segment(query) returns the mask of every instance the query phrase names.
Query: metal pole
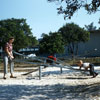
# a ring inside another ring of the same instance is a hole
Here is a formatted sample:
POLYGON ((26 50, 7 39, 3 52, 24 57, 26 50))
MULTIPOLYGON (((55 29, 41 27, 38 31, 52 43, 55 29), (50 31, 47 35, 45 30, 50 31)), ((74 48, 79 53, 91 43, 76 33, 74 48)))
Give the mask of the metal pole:
POLYGON ((62 66, 60 66, 60 71, 62 74, 62 66))
POLYGON ((42 76, 41 69, 42 71, 42 66, 39 66, 39 79, 40 81, 42 76))

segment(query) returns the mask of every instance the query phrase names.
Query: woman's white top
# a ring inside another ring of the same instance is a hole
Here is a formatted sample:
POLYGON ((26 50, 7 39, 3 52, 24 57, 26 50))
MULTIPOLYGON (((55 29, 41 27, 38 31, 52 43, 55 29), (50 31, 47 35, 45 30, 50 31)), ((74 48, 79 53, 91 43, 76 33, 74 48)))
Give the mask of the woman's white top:
POLYGON ((89 66, 91 64, 89 63, 83 63, 82 66, 83 67, 85 68, 89 66))

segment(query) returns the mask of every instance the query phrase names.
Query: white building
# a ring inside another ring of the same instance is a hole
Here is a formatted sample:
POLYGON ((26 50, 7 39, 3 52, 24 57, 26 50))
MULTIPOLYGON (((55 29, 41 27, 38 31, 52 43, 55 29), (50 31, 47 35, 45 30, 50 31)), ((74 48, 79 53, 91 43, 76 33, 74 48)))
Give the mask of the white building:
POLYGON ((100 30, 95 30, 97 31, 91 31, 90 34, 90 40, 88 42, 84 43, 80 43, 79 46, 79 53, 78 51, 79 55, 85 56, 89 56, 98 57, 99 56, 100 58, 100 30))

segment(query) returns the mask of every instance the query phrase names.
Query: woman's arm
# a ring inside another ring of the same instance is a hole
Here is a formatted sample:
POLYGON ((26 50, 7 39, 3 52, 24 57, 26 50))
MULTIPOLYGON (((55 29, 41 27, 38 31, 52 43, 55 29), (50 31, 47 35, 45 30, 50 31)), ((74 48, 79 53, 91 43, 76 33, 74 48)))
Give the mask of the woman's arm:
POLYGON ((85 66, 85 70, 88 70, 89 66, 87 66, 86 68, 85 66))
POLYGON ((12 59, 14 58, 11 51, 10 53, 7 47, 6 46, 5 50, 9 57, 12 59))

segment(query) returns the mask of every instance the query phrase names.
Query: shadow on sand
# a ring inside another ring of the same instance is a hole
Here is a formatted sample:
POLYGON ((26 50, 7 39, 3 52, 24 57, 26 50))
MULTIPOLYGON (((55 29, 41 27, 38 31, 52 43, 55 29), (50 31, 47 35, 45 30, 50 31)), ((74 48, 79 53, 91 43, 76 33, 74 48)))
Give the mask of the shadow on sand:
POLYGON ((42 86, 26 85, 0 85, 0 100, 93 100, 93 97, 95 97, 99 96, 100 98, 100 85, 99 85, 100 83, 97 84, 87 85, 70 86, 68 86, 64 84, 48 85, 42 86))

